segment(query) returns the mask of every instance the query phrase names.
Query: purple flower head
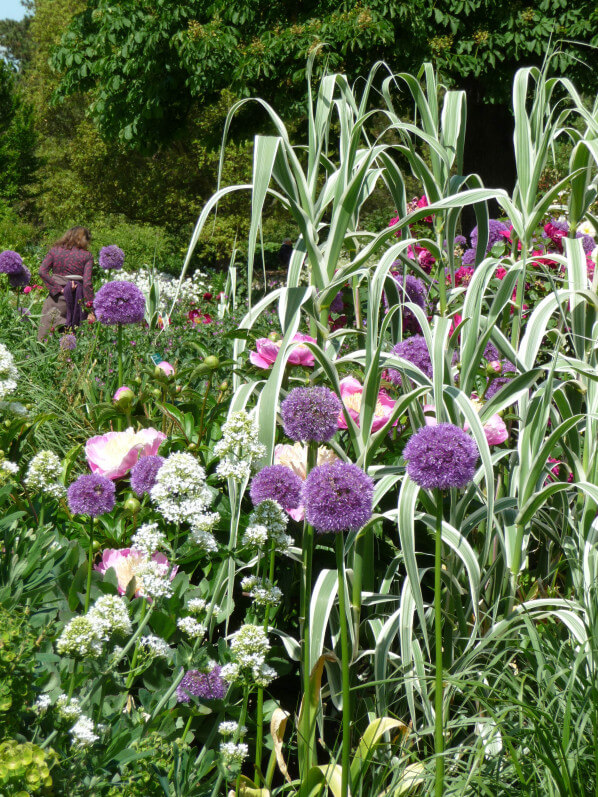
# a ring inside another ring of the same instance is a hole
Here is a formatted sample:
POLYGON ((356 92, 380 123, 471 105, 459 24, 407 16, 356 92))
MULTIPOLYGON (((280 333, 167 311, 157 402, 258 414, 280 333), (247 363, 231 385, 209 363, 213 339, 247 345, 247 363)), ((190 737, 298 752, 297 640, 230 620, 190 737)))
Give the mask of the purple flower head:
POLYGON ((140 458, 130 471, 130 481, 131 487, 135 494, 140 497, 149 492, 155 484, 158 471, 164 462, 164 458, 158 455, 150 455, 140 458))
POLYGON ((330 312, 338 315, 343 313, 344 309, 344 305, 342 291, 339 291, 335 297, 330 305, 330 312))
POLYGON ((463 254, 461 259, 462 265, 466 266, 470 266, 475 264, 475 249, 467 249, 463 254))
MULTIPOLYGON (((488 223, 489 228, 488 241, 486 252, 487 253, 491 250, 495 243, 506 240, 503 233, 509 233, 509 227, 504 223, 494 219, 490 219, 488 223)), ((470 236, 471 244, 473 250, 477 249, 478 230, 477 226, 473 228, 470 236)))
POLYGON ((120 269, 123 267, 125 255, 122 249, 115 245, 110 245, 102 248, 99 254, 99 263, 100 267, 106 270, 116 269, 120 269))
POLYGON ((145 299, 143 294, 137 286, 127 281, 112 281, 103 285, 96 294, 94 302, 94 307, 97 318, 100 322, 107 325, 140 323, 143 319, 145 311, 145 299))
POLYGON ((500 360, 500 353, 496 346, 490 342, 488 342, 485 348, 483 356, 487 361, 494 362, 500 360))
POLYGON ((302 503, 305 507, 305 517, 318 533, 341 532, 360 529, 372 516, 373 480, 356 465, 338 460, 332 463, 328 463, 315 467, 308 475, 303 485, 302 494, 302 503))
POLYGON ((68 487, 67 494, 68 504, 72 514, 82 514, 97 517, 111 511, 115 504, 115 485, 110 479, 98 474, 82 475, 68 487))
MULTIPOLYGON (((417 366, 423 373, 431 379, 433 374, 433 368, 427 344, 425 338, 421 335, 415 335, 400 342, 393 347, 392 353, 405 359, 417 366)), ((395 386, 401 386, 402 382, 402 378, 400 372, 394 369, 389 369, 388 374, 388 378, 395 386)))
POLYGON ((457 235, 454 239, 454 245, 455 247, 459 247, 463 249, 467 248, 467 241, 464 235, 457 235))
POLYGON ((61 350, 75 350, 77 343, 76 336, 72 334, 67 334, 60 337, 59 345, 61 350))
POLYGON ((479 454, 478 449, 473 439, 461 428, 449 423, 443 423, 433 426, 423 426, 409 440, 403 452, 403 456, 407 462, 407 473, 412 480, 422 488, 445 490, 451 488, 463 488, 473 479, 479 454))
POLYGON ((0 273, 13 274, 18 274, 23 268, 23 262, 21 256, 16 251, 10 250, 5 250, 0 253, 0 273))
POLYGON ((498 391, 501 388, 510 381, 516 373, 515 367, 509 360, 497 358, 501 365, 501 373, 505 375, 492 379, 489 383, 485 393, 485 399, 488 400, 492 398, 498 391), (506 374, 512 374, 509 376, 506 374))
POLYGON ((285 434, 293 440, 306 442, 310 441, 319 442, 328 442, 338 429, 338 417, 342 409, 342 403, 332 391, 324 386, 318 387, 296 388, 291 391, 281 405, 281 413, 285 434))
POLYGON ((265 467, 253 477, 250 488, 250 496, 253 504, 257 505, 266 500, 276 500, 285 511, 297 508, 300 504, 300 499, 302 480, 292 469, 282 465, 275 465, 265 467))
MULTIPOLYGON (((427 290, 422 280, 412 275, 406 275, 404 279, 402 274, 393 273, 393 277, 396 282, 398 287, 399 299, 402 304, 409 302, 415 304, 425 311, 427 295, 427 290)), ((405 331, 417 332, 420 330, 420 326, 414 314, 408 308, 402 310, 402 326, 405 331)), ((386 308, 388 309, 388 299, 384 293, 384 300, 386 308)))
POLYGON ((228 685, 220 676, 221 667, 217 665, 208 673, 203 673, 197 670, 190 670, 186 672, 176 689, 177 702, 189 702, 191 696, 200 698, 204 700, 209 700, 222 699, 226 694, 228 685))
POLYGON ((576 238, 582 238, 582 246, 585 254, 590 255, 595 247, 596 243, 593 237, 589 235, 579 232, 576 234, 576 238))
POLYGON ((28 268, 24 264, 19 272, 13 273, 8 273, 8 280, 11 287, 16 288, 24 287, 30 284, 31 278, 31 274, 28 268))

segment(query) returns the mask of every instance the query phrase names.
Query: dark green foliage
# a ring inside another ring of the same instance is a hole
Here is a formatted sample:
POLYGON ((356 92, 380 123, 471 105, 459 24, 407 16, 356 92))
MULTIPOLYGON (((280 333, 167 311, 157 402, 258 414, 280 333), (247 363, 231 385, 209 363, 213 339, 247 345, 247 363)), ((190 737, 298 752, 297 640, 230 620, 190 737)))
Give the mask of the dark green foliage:
POLYGON ((31 706, 35 698, 35 692, 33 686, 33 678, 35 667, 35 654, 40 645, 39 630, 32 627, 25 611, 15 611, 13 606, 10 610, 0 604, 0 738, 6 738, 19 731, 23 720, 23 715, 31 706))
POLYGON ((0 202, 14 202, 24 198, 27 185, 31 182, 36 163, 34 154, 35 144, 35 137, 32 107, 24 99, 18 88, 14 70, 0 59, 0 202))

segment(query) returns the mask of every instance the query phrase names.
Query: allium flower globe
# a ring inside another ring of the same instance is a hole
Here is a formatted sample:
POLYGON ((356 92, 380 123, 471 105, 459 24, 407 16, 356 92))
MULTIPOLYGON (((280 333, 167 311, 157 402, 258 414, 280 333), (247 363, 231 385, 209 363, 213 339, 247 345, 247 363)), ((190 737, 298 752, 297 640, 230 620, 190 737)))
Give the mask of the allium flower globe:
POLYGON ((59 343, 60 349, 64 351, 68 351, 76 349, 77 343, 76 336, 72 334, 61 335, 59 343))
POLYGON ((302 496, 306 519, 319 533, 340 532, 360 529, 370 518, 372 514, 373 480, 356 465, 338 460, 338 461, 316 467, 308 475, 303 485, 302 496))
POLYGON ((302 481, 293 470, 282 465, 274 465, 263 468, 252 480, 250 488, 250 496, 253 504, 257 505, 266 500, 274 500, 287 511, 297 508, 300 503, 302 481))
POLYGON ((336 433, 338 416, 342 409, 342 403, 334 393, 328 388, 322 387, 295 388, 291 391, 281 405, 281 413, 285 434, 293 440, 307 442, 327 442, 336 433))
POLYGON ((131 488, 139 498, 146 493, 150 493, 156 482, 157 474, 165 459, 158 455, 143 456, 131 469, 130 480, 131 488))
POLYGON ((99 263, 100 267, 106 270, 116 269, 120 269, 123 267, 125 255, 122 249, 115 245, 110 245, 102 248, 99 254, 99 263))
POLYGON ((8 280, 11 287, 16 288, 24 287, 29 285, 31 280, 31 275, 30 271, 27 267, 23 265, 20 271, 13 273, 8 273, 8 280))
POLYGON ((0 273, 13 274, 17 274, 23 270, 23 262, 21 256, 16 251, 10 250, 5 250, 0 253, 0 273))
POLYGON ((67 496, 69 508, 73 514, 82 514, 97 517, 111 511, 115 504, 115 486, 111 480, 99 474, 82 475, 68 487, 67 496))
POLYGON ((437 425, 422 427, 410 438, 402 454, 407 462, 407 473, 412 480, 422 488, 445 490, 452 488, 463 488, 473 479, 479 454, 475 441, 461 428, 449 423, 442 423, 437 425))
POLYGON ((132 283, 122 280, 105 283, 96 294, 94 302, 94 308, 97 320, 106 325, 127 324, 133 324, 143 321, 145 312, 145 296, 138 287, 132 283))
POLYGON ((191 696, 200 698, 206 700, 211 700, 222 699, 225 695, 229 686, 220 676, 221 667, 217 664, 209 673, 203 673, 197 670, 190 670, 186 672, 181 681, 177 687, 176 692, 178 702, 189 702, 191 696))
MULTIPOLYGON (((415 335, 400 342, 393 347, 392 353, 410 362, 416 366, 427 376, 431 379, 433 375, 433 370, 432 363, 427 344, 425 338, 421 335, 415 335)), ((402 378, 400 372, 394 369, 389 369, 388 374, 388 379, 397 386, 401 386, 402 382, 402 378)))

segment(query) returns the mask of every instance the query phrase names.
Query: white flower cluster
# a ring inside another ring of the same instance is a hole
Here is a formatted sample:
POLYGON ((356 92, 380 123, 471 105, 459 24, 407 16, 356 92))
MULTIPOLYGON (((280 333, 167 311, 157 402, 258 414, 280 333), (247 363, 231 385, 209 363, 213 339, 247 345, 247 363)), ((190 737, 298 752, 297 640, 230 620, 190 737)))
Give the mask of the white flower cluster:
MULTIPOLYGON (((190 612, 196 614, 203 612, 207 612, 210 607, 205 599, 201 598, 193 598, 188 601, 187 607, 190 612)), ((221 608, 218 604, 213 604, 210 611, 212 616, 217 616, 221 612, 221 608)))
POLYGON ((223 666, 220 673, 221 677, 228 682, 241 681, 263 687, 267 686, 277 675, 276 671, 265 663, 265 658, 270 648, 267 632, 260 626, 245 624, 233 637, 230 647, 233 661, 223 666))
POLYGON ((211 531, 220 519, 218 512, 206 512, 213 500, 212 494, 206 484, 204 469, 191 454, 184 452, 171 454, 159 469, 154 486, 151 490, 150 495, 158 510, 168 521, 175 523, 186 523, 190 525, 193 539, 200 548, 208 552, 217 550, 217 543, 211 531))
POLYGON ((278 606, 282 598, 282 593, 280 589, 272 584, 269 579, 260 579, 256 576, 246 576, 241 581, 241 589, 251 597, 257 606, 278 606))
POLYGON ((44 694, 40 695, 36 701, 34 707, 38 712, 44 712, 53 704, 49 695, 44 693, 44 694))
MULTIPOLYGON (((80 716, 75 725, 71 728, 70 733, 73 739, 74 745, 78 747, 87 747, 95 743, 99 738, 93 723, 91 719, 85 716, 80 716)), ((98 726, 98 730, 102 730, 103 726, 98 726)))
POLYGON ((269 539, 273 541, 276 552, 287 553, 294 540, 286 532, 288 517, 276 501, 268 499, 259 504, 249 518, 249 524, 242 539, 244 546, 260 548, 264 546, 269 539))
POLYGON ((241 737, 247 734, 247 729, 245 726, 241 726, 235 721, 224 721, 219 724, 218 729, 218 733, 223 736, 230 736, 236 734, 241 737))
POLYGON ((65 694, 61 694, 56 701, 56 707, 60 716, 67 721, 75 721, 81 716, 82 712, 78 698, 70 698, 65 694))
POLYGON ((0 413, 4 412, 8 412, 14 415, 23 417, 28 414, 28 410, 22 403, 18 402, 4 401, 0 401, 0 413))
POLYGON ((18 472, 19 468, 17 464, 12 462, 5 459, 0 459, 0 484, 11 479, 18 472))
POLYGON ((173 649, 166 643, 166 641, 159 637, 154 635, 149 635, 141 638, 140 641, 140 646, 146 650, 153 658, 168 658, 173 649))
MULTIPOLYGON (((148 269, 140 269, 139 271, 131 273, 123 271, 110 272, 109 281, 118 280, 123 280, 134 283, 144 294, 148 299, 153 282, 157 286, 159 293, 159 302, 158 311, 164 313, 168 311, 176 295, 178 286, 179 280, 165 273, 148 269)), ((210 289, 204 279, 207 275, 197 271, 189 278, 185 278, 181 284, 179 297, 182 301, 190 303, 200 303, 204 293, 210 289)))
POLYGON ((165 535, 158 529, 158 523, 151 523, 140 526, 136 533, 131 537, 131 547, 141 552, 148 558, 152 556, 164 543, 166 539, 165 535))
POLYGON ((16 390, 17 386, 18 372, 14 364, 13 357, 11 353, 4 344, 0 343, 0 401, 8 395, 16 390))
POLYGON ((221 478, 231 478, 237 481, 242 481, 250 476, 253 462, 264 456, 266 451, 264 446, 258 442, 259 429, 254 414, 242 410, 232 413, 222 428, 223 436, 214 448, 214 454, 222 459, 215 470, 221 478))
POLYGON ((59 482, 62 472, 62 464, 60 458, 53 452, 49 450, 42 450, 32 458, 29 463, 27 473, 24 481, 26 486, 32 490, 57 499, 62 498, 66 493, 65 487, 59 482))
POLYGON ((161 562, 150 559, 142 562, 138 565, 135 571, 135 576, 142 588, 142 594, 153 599, 168 598, 172 596, 172 583, 170 575, 170 566, 168 562, 161 562))
POLYGON ((86 615, 73 618, 65 627, 56 644, 58 653, 78 658, 97 657, 103 653, 105 643, 109 641, 112 634, 129 634, 132 630, 126 604, 121 597, 112 595, 104 595, 97 600, 93 607, 86 615))
POLYGON ((239 770, 244 760, 248 756, 249 750, 247 743, 222 742, 219 749, 223 766, 230 771, 234 772, 239 770))
POLYGON ((193 617, 188 616, 177 619, 177 626, 192 639, 202 639, 207 630, 205 625, 199 622, 193 617))

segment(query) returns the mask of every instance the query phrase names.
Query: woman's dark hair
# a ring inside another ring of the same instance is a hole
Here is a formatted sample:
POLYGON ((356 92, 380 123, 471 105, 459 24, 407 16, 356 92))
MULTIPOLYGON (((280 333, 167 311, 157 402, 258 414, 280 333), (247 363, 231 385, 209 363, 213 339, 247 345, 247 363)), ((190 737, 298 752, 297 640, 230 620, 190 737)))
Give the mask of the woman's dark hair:
POLYGON ((53 246, 68 249, 78 248, 86 250, 91 240, 91 233, 87 227, 76 226, 71 228, 59 239, 55 242, 53 246))

